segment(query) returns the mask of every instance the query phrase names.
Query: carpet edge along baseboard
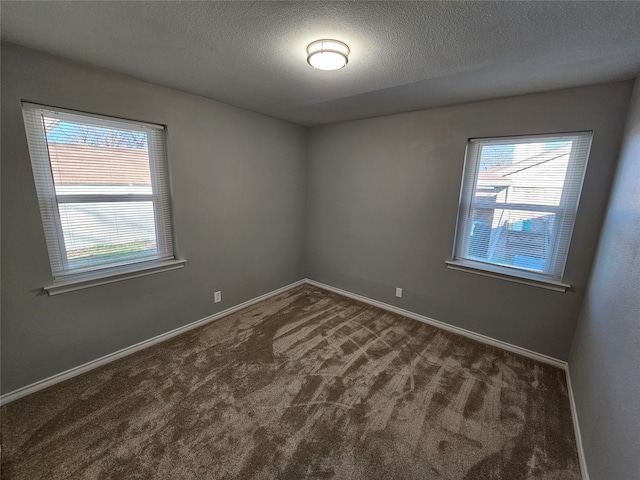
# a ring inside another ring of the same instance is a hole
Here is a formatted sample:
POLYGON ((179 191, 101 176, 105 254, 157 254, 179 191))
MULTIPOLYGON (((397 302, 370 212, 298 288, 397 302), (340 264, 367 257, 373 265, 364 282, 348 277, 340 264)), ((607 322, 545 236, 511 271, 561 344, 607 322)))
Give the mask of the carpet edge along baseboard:
POLYGON ((0 396, 0 405, 6 404, 64 381, 159 343, 206 324, 223 318, 242 309, 255 304, 304 284, 315 286, 409 318, 429 324, 438 328, 470 338, 484 344, 491 345, 562 369, 567 372, 567 362, 475 332, 436 320, 432 318, 345 290, 310 279, 306 278, 297 281, 234 306, 159 335, 90 361, 78 366, 32 383, 9 392, 0 396))

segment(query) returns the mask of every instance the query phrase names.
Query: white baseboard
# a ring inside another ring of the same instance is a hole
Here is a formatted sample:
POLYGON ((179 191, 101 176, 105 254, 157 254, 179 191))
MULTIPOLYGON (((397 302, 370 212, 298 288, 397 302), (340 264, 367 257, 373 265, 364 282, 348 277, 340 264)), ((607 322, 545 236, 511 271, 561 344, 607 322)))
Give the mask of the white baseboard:
POLYGON ((582 478, 582 480, 589 480, 589 476, 586 463, 586 459, 583 447, 580 429, 579 426, 577 410, 570 377, 570 370, 568 364, 565 370, 565 372, 571 410, 578 453, 582 478))
POLYGON ((474 332, 458 327, 360 295, 309 279, 303 279, 194 322, 104 356, 79 366, 10 392, 0 397, 0 404, 6 404, 30 394, 44 389, 146 348, 164 341, 198 327, 222 318, 242 309, 301 285, 306 283, 362 302, 389 311, 393 312, 475 340, 480 342, 522 355, 563 369, 566 373, 567 384, 580 464, 583 480, 589 480, 580 433, 577 414, 567 362, 520 347, 474 332))
POLYGON ((136 352, 169 339, 193 329, 224 317, 242 309, 301 285, 305 283, 307 279, 303 279, 217 313, 141 342, 60 373, 0 396, 0 405, 6 404, 23 397, 54 385, 136 352))
POLYGON ((374 306, 405 316, 460 335, 473 339, 482 343, 501 348, 508 351, 522 355, 566 370, 567 362, 521 347, 474 332, 439 321, 398 307, 334 287, 313 280, 307 279, 307 283, 374 306))

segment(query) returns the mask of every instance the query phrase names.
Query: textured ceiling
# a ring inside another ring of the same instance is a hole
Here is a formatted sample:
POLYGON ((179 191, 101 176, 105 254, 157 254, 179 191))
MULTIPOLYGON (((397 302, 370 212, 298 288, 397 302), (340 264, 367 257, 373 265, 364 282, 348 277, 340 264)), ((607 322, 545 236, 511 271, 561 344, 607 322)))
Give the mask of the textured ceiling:
POLYGON ((2 39, 137 77, 147 81, 187 91, 307 126, 497 97, 636 77, 640 69, 640 2, 234 2, 87 2, 0 2, 2 39), (348 43, 352 51, 348 67, 332 72, 315 71, 306 64, 305 46, 318 38, 335 38, 348 43))

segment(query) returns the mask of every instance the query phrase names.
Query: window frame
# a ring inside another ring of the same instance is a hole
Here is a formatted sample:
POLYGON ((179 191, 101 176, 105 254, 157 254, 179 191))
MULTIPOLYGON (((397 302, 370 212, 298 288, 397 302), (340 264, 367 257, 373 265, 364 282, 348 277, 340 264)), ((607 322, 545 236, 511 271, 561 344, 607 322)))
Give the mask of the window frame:
POLYGON ((593 131, 576 131, 541 134, 474 138, 468 139, 465 154, 452 256, 450 260, 444 261, 448 268, 563 292, 572 287, 563 281, 564 274, 585 176, 593 137, 593 131), (570 138, 579 144, 571 150, 560 201, 558 206, 529 203, 508 203, 490 204, 489 208, 496 210, 516 210, 532 212, 549 212, 554 214, 553 232, 550 236, 550 242, 542 273, 531 269, 471 258, 469 254, 470 232, 472 223, 465 219, 469 218, 473 209, 483 205, 476 198, 483 145, 505 145, 533 143, 542 139, 549 141, 555 138, 559 139, 570 138), (570 222, 568 239, 566 243, 566 250, 560 251, 558 244, 561 225, 568 225, 562 222, 570 222), (567 189, 567 182, 577 178, 580 174, 577 188, 567 189), (584 152, 584 160, 576 161, 580 150, 584 152))
POLYGON ((42 288, 51 295, 184 267, 185 260, 177 259, 173 215, 171 204, 171 179, 166 141, 166 127, 162 125, 44 105, 23 101, 22 108, 28 145, 52 274, 53 283, 42 288), (133 193, 129 194, 111 193, 57 193, 44 124, 32 124, 34 116, 51 116, 79 124, 144 132, 147 136, 151 193, 133 193), (73 267, 68 257, 59 206, 66 204, 100 203, 113 204, 138 201, 152 202, 157 255, 127 258, 105 263, 97 263, 73 267), (160 146, 151 139, 151 131, 161 132, 160 146))

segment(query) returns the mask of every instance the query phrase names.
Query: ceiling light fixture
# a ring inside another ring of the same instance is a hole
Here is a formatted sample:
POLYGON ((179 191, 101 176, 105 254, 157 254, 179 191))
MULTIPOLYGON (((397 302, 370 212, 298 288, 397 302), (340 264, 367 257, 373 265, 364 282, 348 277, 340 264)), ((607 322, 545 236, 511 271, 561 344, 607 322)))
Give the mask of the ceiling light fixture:
POLYGON ((336 70, 344 67, 348 62, 348 56, 350 52, 350 48, 345 43, 335 40, 326 39, 314 41, 307 46, 307 51, 308 55, 307 60, 312 67, 323 70, 336 70))

